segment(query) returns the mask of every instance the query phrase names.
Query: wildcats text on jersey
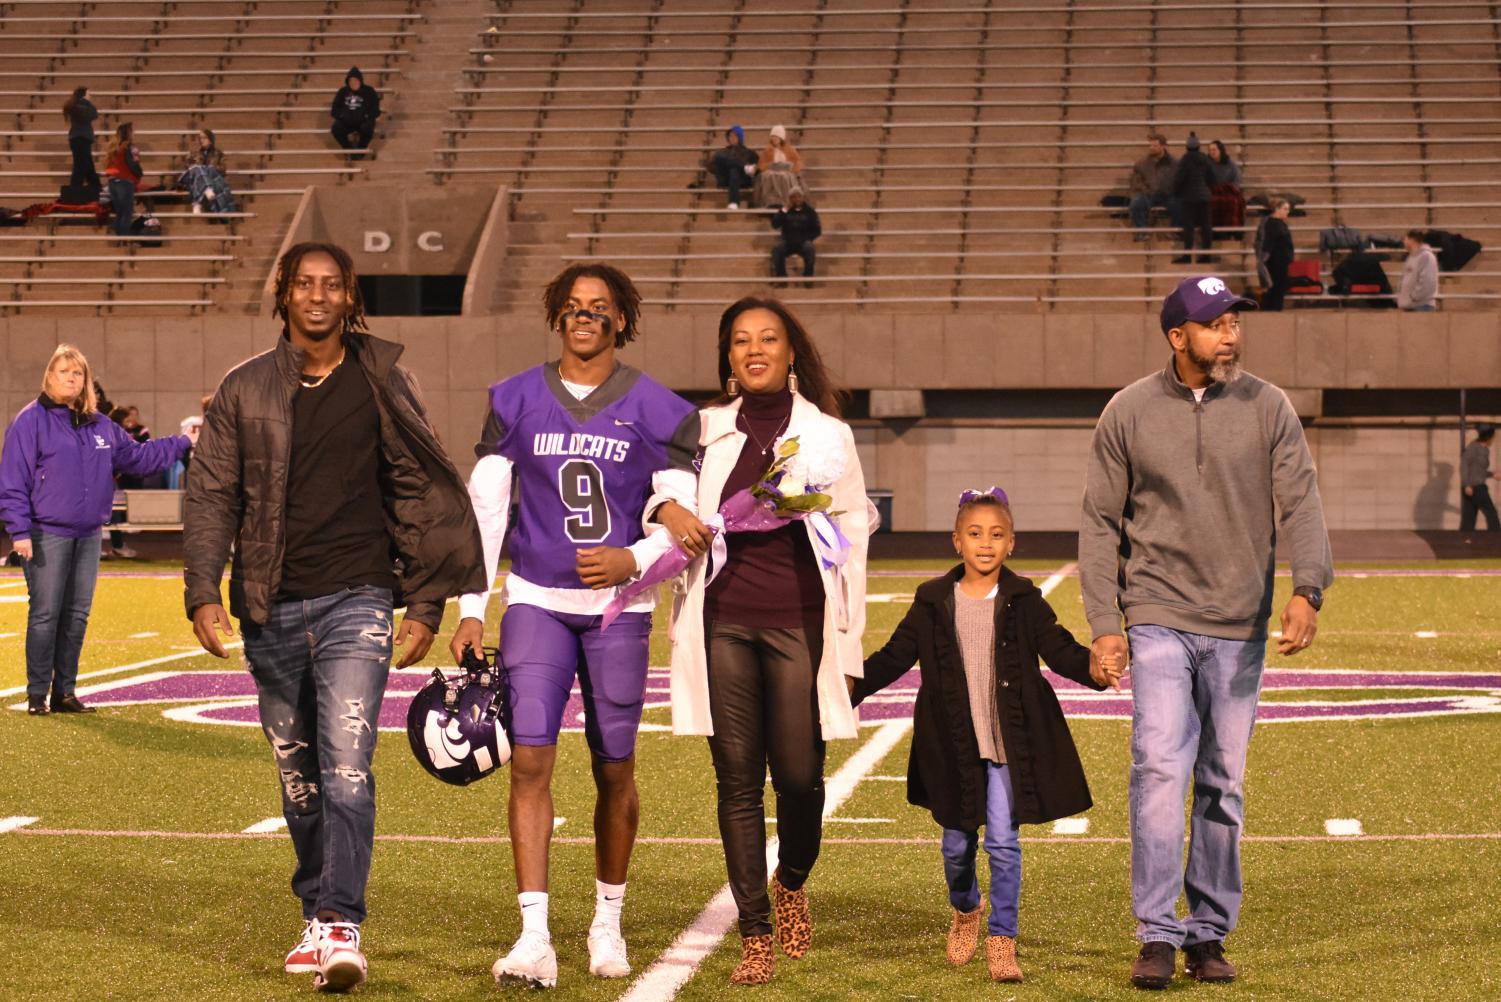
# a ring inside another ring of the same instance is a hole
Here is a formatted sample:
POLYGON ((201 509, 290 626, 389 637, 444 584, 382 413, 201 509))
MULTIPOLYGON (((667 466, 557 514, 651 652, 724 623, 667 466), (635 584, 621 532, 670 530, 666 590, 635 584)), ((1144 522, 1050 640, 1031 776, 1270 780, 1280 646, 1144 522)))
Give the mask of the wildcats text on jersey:
POLYGON ((574 456, 605 459, 617 463, 625 463, 630 445, 629 441, 584 433, 534 433, 533 440, 533 455, 538 456, 574 456))

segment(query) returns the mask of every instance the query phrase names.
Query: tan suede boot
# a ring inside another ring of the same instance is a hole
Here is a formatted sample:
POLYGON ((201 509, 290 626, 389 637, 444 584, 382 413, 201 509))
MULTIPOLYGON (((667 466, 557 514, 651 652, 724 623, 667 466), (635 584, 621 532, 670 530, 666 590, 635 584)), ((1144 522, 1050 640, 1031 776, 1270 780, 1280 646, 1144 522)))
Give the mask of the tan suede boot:
POLYGON ((992 935, 987 938, 987 961, 991 978, 997 982, 1019 983, 1023 981, 1023 975, 1016 960, 1016 941, 1013 937, 992 935))
POLYGON ((773 976, 775 963, 771 934, 742 937, 742 956, 731 975, 731 983, 743 985, 762 985, 768 983, 773 976))
POLYGON ((983 904, 973 911, 967 913, 954 909, 953 916, 947 942, 947 959, 950 964, 960 966, 969 962, 977 951, 979 929, 983 912, 983 904))
POLYGON ((770 883, 777 944, 788 958, 799 959, 806 955, 811 945, 812 924, 808 897, 805 887, 792 892, 784 887, 779 880, 779 874, 774 873, 770 883))

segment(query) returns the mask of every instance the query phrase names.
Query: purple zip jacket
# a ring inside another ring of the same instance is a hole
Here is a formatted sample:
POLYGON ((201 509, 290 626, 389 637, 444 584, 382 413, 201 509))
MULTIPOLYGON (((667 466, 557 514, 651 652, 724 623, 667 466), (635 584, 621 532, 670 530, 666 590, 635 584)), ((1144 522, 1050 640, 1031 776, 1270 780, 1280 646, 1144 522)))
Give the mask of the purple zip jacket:
POLYGON ((85 417, 43 395, 22 408, 6 432, 0 460, 0 517, 12 538, 25 538, 38 529, 52 535, 81 539, 97 532, 110 519, 116 471, 142 477, 164 471, 188 451, 190 440, 182 434, 137 444, 124 429, 99 413, 85 417))

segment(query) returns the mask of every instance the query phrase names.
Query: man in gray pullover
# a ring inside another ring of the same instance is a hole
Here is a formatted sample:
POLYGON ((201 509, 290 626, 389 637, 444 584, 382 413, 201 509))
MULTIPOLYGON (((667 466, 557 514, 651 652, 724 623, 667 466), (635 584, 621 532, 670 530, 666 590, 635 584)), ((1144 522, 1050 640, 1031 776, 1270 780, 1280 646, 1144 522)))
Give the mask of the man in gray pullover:
POLYGON ((1332 581, 1332 559, 1311 455, 1295 411, 1282 390, 1239 369, 1242 307, 1256 305, 1230 292, 1221 278, 1185 278, 1163 302, 1160 325, 1174 353, 1167 367, 1124 388, 1107 404, 1094 433, 1083 508, 1079 560, 1083 597, 1097 656, 1125 655, 1129 636, 1133 709, 1130 783, 1131 883, 1141 951, 1131 970, 1133 985, 1162 989, 1172 981, 1177 947, 1186 950, 1186 973, 1202 981, 1233 981, 1236 968, 1224 957, 1223 941, 1235 926, 1242 895, 1240 856, 1244 767, 1258 700, 1273 593, 1275 543, 1279 528, 1290 544, 1294 594, 1282 612, 1279 653, 1290 656, 1312 644, 1324 590, 1332 581), (1194 795, 1186 880, 1183 861, 1184 803, 1191 777, 1194 795), (1187 890, 1188 920, 1177 918, 1177 900, 1187 890))

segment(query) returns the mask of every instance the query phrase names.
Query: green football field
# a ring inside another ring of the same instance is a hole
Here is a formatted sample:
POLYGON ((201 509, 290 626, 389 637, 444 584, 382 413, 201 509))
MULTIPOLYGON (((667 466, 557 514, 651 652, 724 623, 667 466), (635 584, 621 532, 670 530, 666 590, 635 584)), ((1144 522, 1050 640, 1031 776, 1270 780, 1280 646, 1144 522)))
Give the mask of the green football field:
MULTIPOLYGON (((1171 993, 1264 999, 1501 999, 1501 782, 1501 561, 1341 566, 1313 648, 1289 660, 1272 655, 1248 772, 1245 910, 1227 949, 1243 975, 1233 988, 1176 982, 1171 993)), ((0 999, 269 999, 308 995, 312 976, 282 974, 281 959, 300 931, 298 907, 288 888, 293 853, 285 831, 246 832, 275 825, 281 808, 273 761, 257 727, 228 725, 247 692, 238 659, 221 663, 198 650, 181 610, 181 581, 170 564, 104 565, 83 659, 80 694, 101 708, 96 716, 28 718, 24 711, 25 586, 16 570, 0 570, 0 749, 0 854, 10 888, 0 896, 0 999)), ((771 986, 733 990, 726 980, 739 952, 733 933, 658 969, 686 974, 678 999, 970 999, 1087 1000, 1137 998, 1125 977, 1134 952, 1126 813, 1129 727, 1123 701, 1072 689, 1066 702, 1096 803, 1082 825, 1025 827, 1020 986, 991 985, 981 957, 959 970, 943 962, 949 911, 933 820, 904 801, 910 696, 895 695, 857 739, 829 746, 830 811, 823 853, 809 885, 815 922, 814 950, 801 962, 780 958, 771 986)), ((426 776, 394 731, 380 743, 378 836, 364 933, 372 977, 356 994, 373 999, 455 1000, 521 996, 491 982, 489 965, 520 931, 505 827, 506 774, 455 789, 426 776)), ((636 976, 647 970, 696 919, 714 934, 726 927, 701 913, 725 884, 707 743, 667 733, 668 710, 650 706, 637 750, 643 815, 623 924, 636 976)), ((666 998, 661 981, 602 981, 588 976, 585 936, 593 901, 592 791, 582 734, 570 731, 560 742, 550 923, 560 963, 560 999, 666 998)), ((878 562, 869 607, 868 650, 883 643, 933 563, 878 562)), ((1076 577, 1054 578, 1050 600, 1076 636, 1085 633, 1076 577)), ((666 665, 665 615, 659 613, 652 664, 666 665)), ((1014 565, 1042 581, 1061 568, 1056 561, 1014 565)))

